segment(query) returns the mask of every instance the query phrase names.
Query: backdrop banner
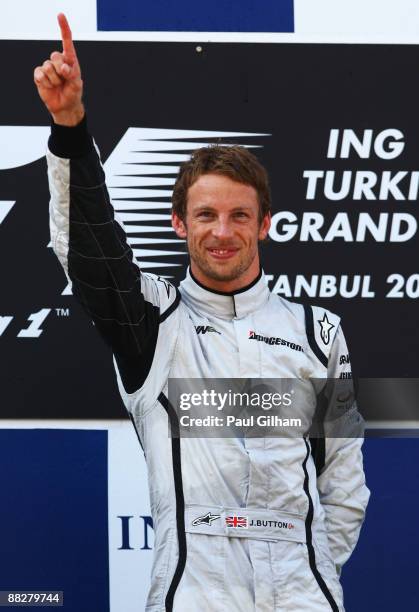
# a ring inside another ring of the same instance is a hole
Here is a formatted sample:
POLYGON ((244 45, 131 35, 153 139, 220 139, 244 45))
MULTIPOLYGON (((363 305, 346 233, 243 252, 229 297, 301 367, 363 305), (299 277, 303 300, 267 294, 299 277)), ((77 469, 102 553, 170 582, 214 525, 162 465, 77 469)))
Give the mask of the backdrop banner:
MULTIPOLYGON (((177 240, 170 226, 170 196, 177 169, 194 148, 214 142, 244 144, 252 148, 270 172, 273 199, 273 214, 269 242, 262 247, 264 269, 272 290, 287 298, 322 305, 341 315, 356 375, 367 377, 416 377, 418 371, 419 329, 416 323, 419 293, 418 240, 417 90, 411 85, 416 55, 411 47, 366 46, 210 44, 199 48, 189 43, 79 42, 78 46, 86 87, 86 98, 90 127, 101 149, 113 203, 127 227, 137 259, 145 270, 166 276, 176 283, 184 276, 187 259, 184 242, 177 240)), ((4 68, 6 79, 15 83, 13 96, 3 96, 0 163, 0 275, 2 282, 0 335, 4 356, 1 372, 3 417, 27 417, 113 418, 123 414, 112 371, 111 356, 71 294, 64 275, 49 245, 47 212, 49 199, 44 154, 50 123, 31 81, 31 69, 51 53, 55 43, 2 41, 0 47, 3 56, 13 58, 4 68)))

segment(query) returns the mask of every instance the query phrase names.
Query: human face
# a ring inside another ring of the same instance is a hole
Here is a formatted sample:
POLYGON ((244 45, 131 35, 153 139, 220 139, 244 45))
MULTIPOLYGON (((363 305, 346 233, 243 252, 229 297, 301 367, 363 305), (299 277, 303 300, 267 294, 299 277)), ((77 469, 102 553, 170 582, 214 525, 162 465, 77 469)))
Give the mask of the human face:
POLYGON ((178 236, 186 239, 191 262, 191 271, 196 279, 209 288, 225 292, 235 291, 251 283, 258 276, 260 265, 258 247, 258 241, 266 238, 270 225, 270 215, 266 215, 260 224, 259 219, 259 204, 256 190, 251 186, 237 182, 225 176, 216 174, 204 174, 188 189, 186 218, 184 223, 174 212, 172 216, 172 224, 178 236))

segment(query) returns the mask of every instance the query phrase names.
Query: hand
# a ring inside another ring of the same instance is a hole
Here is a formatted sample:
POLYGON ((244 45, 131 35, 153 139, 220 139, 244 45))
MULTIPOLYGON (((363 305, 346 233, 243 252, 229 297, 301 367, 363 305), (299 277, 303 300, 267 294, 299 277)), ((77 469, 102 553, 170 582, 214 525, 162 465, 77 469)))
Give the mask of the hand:
POLYGON ((79 63, 73 42, 70 27, 64 14, 60 13, 58 19, 61 33, 63 52, 54 51, 51 55, 50 59, 45 61, 42 66, 36 67, 34 71, 34 80, 41 98, 57 124, 69 126, 77 125, 83 118, 85 112, 82 101, 83 85, 79 63))

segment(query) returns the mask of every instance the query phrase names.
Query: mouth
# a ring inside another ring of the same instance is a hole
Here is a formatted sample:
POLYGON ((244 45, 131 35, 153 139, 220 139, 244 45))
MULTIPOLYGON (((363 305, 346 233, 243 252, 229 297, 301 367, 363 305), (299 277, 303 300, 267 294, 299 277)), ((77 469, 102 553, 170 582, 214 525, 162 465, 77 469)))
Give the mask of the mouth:
POLYGON ((238 248, 233 248, 229 247, 231 248, 208 248, 207 250, 214 259, 220 260, 224 260, 228 259, 232 257, 238 252, 238 248))

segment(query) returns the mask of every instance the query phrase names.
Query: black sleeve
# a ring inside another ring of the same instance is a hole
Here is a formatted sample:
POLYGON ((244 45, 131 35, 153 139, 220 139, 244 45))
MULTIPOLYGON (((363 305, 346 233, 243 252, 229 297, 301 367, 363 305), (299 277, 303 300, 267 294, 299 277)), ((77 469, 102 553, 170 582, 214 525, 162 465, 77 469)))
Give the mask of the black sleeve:
POLYGON ((164 292, 160 286, 159 278, 149 274, 143 276, 135 262, 122 225, 116 220, 105 182, 105 175, 85 119, 75 128, 53 125, 49 143, 48 168, 51 195, 50 218, 52 245, 68 276, 71 281, 74 295, 92 319, 103 338, 113 351, 125 390, 130 394, 141 387, 150 369, 156 345, 161 312, 174 307, 178 300, 177 290, 164 281, 164 292))

